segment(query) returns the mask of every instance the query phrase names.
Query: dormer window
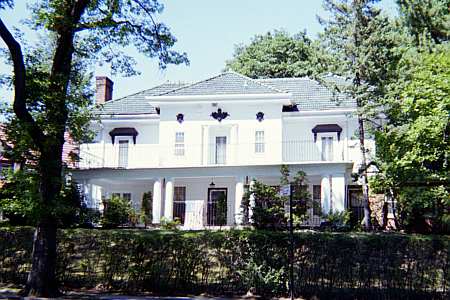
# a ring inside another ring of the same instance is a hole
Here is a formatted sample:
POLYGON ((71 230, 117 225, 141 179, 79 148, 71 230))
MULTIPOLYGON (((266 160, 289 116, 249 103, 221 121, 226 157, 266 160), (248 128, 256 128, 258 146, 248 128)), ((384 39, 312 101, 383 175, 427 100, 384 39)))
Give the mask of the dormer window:
POLYGON ((115 128, 111 131, 109 132, 109 136, 110 134, 112 140, 112 144, 116 143, 115 142, 115 138, 118 136, 131 136, 133 139, 133 143, 136 144, 136 138, 138 134, 138 133, 135 128, 127 127, 121 127, 119 128, 115 128))
POLYGON ((320 133, 333 133, 333 132, 337 133, 337 140, 340 141, 340 136, 342 132, 342 128, 339 125, 335 124, 323 124, 319 125, 316 125, 312 130, 312 131, 314 135, 314 140, 316 143, 317 139, 317 134, 320 133))

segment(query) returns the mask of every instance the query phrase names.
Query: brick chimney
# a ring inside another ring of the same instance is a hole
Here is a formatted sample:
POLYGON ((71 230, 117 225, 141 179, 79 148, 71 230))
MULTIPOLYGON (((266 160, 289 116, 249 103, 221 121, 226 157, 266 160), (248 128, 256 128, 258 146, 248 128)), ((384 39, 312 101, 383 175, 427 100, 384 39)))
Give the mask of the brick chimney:
POLYGON ((108 101, 112 99, 113 93, 113 86, 114 84, 112 80, 105 76, 97 76, 96 79, 96 103, 99 104, 103 104, 108 101))

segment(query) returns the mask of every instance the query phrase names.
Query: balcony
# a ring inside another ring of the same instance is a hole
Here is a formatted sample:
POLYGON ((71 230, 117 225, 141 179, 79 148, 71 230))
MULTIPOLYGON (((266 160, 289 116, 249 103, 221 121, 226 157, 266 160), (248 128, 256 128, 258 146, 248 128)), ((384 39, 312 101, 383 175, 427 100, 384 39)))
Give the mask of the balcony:
POLYGON ((323 144, 312 141, 285 141, 276 143, 242 143, 234 144, 230 143, 210 144, 178 144, 165 146, 154 144, 130 144, 125 152, 121 150, 119 145, 106 144, 83 144, 80 148, 80 160, 77 167, 81 169, 106 168, 152 168, 175 167, 219 166, 236 165, 253 165, 328 161, 333 162, 344 162, 344 151, 343 142, 334 142, 323 151, 323 144))

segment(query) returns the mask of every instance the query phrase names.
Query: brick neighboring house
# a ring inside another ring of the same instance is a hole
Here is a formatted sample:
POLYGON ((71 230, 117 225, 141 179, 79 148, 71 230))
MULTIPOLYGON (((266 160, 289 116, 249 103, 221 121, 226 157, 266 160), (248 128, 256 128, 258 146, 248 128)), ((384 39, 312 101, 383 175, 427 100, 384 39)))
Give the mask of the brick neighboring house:
MULTIPOLYGON (((76 166, 76 162, 72 159, 79 154, 79 149, 78 147, 68 133, 66 131, 65 136, 66 143, 63 146, 63 151, 62 156, 63 162, 68 166, 66 167, 72 168, 76 166)), ((4 156, 4 150, 3 143, 0 142, 0 188, 3 184, 3 172, 8 169, 17 170, 20 168, 20 164, 13 161, 4 156)), ((4 124, 0 124, 0 141, 5 141, 6 139, 4 128, 4 124)))

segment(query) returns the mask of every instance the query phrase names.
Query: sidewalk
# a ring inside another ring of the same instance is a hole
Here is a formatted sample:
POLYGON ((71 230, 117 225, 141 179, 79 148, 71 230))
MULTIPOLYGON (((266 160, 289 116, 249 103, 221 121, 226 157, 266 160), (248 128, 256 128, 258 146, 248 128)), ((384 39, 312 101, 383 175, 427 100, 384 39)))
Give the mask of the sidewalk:
MULTIPOLYGON (((205 295, 196 296, 192 295, 186 296, 165 296, 163 297, 147 295, 142 296, 105 294, 101 293, 85 291, 71 291, 60 297, 51 299, 60 299, 101 300, 169 300, 209 300, 213 299, 222 300, 228 300, 241 299, 250 300, 259 299, 259 297, 250 295, 246 295, 241 297, 230 298, 218 297, 212 297, 205 295)), ((44 299, 49 299, 51 298, 43 298, 21 297, 18 295, 19 291, 18 289, 4 288, 6 289, 0 289, 0 299, 15 299, 19 300, 44 299)))

